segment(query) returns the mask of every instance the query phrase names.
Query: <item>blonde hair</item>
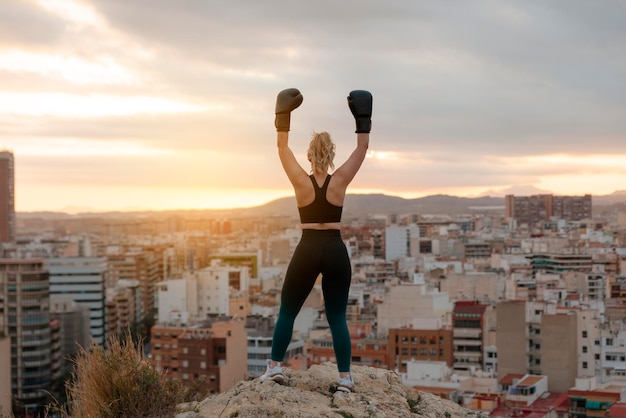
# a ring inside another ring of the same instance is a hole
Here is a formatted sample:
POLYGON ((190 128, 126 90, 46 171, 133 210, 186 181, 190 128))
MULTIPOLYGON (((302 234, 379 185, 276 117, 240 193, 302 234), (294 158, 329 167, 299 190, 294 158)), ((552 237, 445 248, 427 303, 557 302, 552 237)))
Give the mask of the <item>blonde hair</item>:
POLYGON ((310 142, 307 154, 312 166, 312 171, 326 172, 329 168, 334 169, 335 146, 328 132, 313 132, 312 138, 310 142))

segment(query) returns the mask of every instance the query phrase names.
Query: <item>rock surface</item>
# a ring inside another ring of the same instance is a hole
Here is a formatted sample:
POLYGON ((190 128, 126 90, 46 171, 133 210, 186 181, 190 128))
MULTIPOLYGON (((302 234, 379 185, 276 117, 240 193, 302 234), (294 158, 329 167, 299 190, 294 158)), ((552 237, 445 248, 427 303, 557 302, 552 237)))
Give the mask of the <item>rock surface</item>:
POLYGON ((481 415, 461 407, 454 403, 431 394, 418 391, 403 385, 399 376, 391 371, 370 367, 354 366, 352 371, 356 386, 355 393, 333 392, 332 387, 338 376, 336 365, 328 362, 320 365, 314 365, 307 371, 283 370, 287 380, 281 385, 271 381, 261 382, 258 378, 250 381, 242 381, 225 393, 212 396, 198 403, 180 405, 177 418, 209 418, 221 417, 225 418, 298 417, 350 417, 354 418, 429 417, 433 418, 458 417, 480 417, 481 415))

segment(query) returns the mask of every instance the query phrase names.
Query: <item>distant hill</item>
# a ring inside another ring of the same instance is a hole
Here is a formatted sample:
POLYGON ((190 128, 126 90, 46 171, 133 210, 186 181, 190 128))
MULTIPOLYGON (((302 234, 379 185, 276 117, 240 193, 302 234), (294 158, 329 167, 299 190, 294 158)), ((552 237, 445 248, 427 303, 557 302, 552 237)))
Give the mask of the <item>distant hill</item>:
MULTIPOLYGON (((407 214, 454 214, 475 213, 479 211, 504 211, 504 199, 488 197, 467 198, 443 195, 436 195, 413 199, 408 199, 380 194, 348 194, 344 203, 344 214, 348 217, 358 217, 370 215, 407 214)), ((239 210, 246 214, 254 216, 298 216, 295 198, 289 197, 275 200, 261 206, 239 210)))
MULTIPOLYGON (((504 198, 487 196, 470 198, 445 195, 435 195, 419 198, 409 199, 381 194, 348 194, 344 203, 344 220, 348 217, 361 217, 370 215, 407 214, 448 214, 453 215, 464 214, 493 213, 504 213, 504 198)), ((294 196, 277 199, 257 207, 212 210, 208 209, 169 211, 162 211, 159 213, 209 213, 216 216, 226 215, 231 216, 297 216, 298 214, 294 196)), ((150 215, 156 212, 124 212, 86 213, 71 215, 59 212, 21 212, 16 215, 24 219, 29 218, 56 219, 74 217, 113 217, 133 215, 150 215)), ((626 189, 602 196, 593 196, 592 200, 594 207, 617 205, 626 205, 626 189)))
MULTIPOLYGON (((485 213, 504 213, 504 198, 487 196, 471 198, 442 195, 434 195, 420 198, 408 199, 381 194, 348 194, 344 203, 344 214, 351 217, 381 214, 452 214, 450 215, 485 213)), ((297 216, 297 211, 295 198, 289 197, 275 200, 261 206, 237 210, 237 213, 246 214, 253 216, 297 216)), ((618 204, 626 204, 626 191, 618 191, 609 195, 592 197, 593 206, 606 206, 618 204)))

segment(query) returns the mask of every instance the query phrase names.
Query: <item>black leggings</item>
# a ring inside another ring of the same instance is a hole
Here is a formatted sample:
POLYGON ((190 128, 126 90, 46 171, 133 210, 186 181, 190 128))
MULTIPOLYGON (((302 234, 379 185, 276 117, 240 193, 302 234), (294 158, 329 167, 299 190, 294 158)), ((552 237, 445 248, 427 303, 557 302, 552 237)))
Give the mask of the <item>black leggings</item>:
POLYGON ((275 361, 282 361, 292 337, 294 321, 301 308, 312 289, 319 274, 321 273, 326 316, 331 330, 333 344, 339 372, 350 372, 351 342, 346 320, 346 311, 348 294, 351 280, 351 266, 346 247, 341 238, 340 230, 320 230, 304 229, 287 270, 281 296, 281 305, 273 336, 271 359, 275 361))

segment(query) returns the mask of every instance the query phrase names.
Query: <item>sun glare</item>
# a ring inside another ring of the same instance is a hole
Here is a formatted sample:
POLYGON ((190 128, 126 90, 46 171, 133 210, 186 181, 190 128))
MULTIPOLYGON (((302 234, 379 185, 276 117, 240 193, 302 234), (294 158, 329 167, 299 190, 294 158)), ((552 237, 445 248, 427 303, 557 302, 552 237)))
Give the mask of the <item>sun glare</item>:
POLYGON ((380 160, 398 160, 399 158, 398 154, 396 152, 390 151, 383 151, 369 150, 367 153, 366 158, 372 158, 380 160))
POLYGON ((93 189, 89 186, 65 185, 61 188, 53 188, 38 184, 23 185, 17 184, 22 191, 16 198, 16 210, 25 211, 56 210, 70 213, 85 212, 122 211, 189 210, 198 209, 227 209, 259 206, 279 198, 291 196, 291 191, 278 189, 232 189, 161 187, 143 188, 112 186, 98 186, 98 193, 93 193, 93 189), (84 200, 76 200, 74 196, 85 196, 84 200))

